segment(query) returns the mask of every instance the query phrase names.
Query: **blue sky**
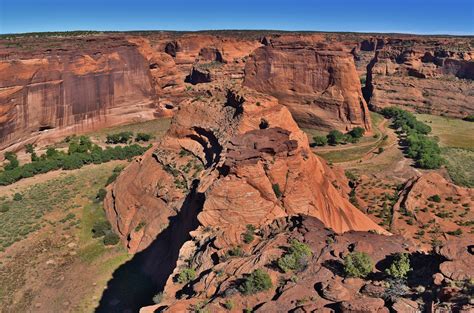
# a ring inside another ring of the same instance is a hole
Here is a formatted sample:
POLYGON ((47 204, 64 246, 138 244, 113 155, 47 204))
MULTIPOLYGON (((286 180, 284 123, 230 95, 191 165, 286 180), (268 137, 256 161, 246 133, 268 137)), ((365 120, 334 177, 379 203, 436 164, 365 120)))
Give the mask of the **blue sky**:
POLYGON ((382 0, 363 0, 353 1, 331 0, 294 0, 290 1, 272 0, 245 0, 237 1, 227 0, 211 1, 149 0, 0 0, 0 33, 10 33, 44 31, 85 30, 195 30, 218 29, 266 29, 373 32, 395 32, 429 34, 474 34, 474 0, 396 0, 392 1, 382 0))

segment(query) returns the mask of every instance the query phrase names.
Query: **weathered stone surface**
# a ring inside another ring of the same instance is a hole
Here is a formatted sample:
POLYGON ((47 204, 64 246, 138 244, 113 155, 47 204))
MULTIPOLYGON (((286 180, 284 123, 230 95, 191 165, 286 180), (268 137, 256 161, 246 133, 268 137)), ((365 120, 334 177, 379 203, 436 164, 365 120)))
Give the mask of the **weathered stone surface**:
POLYGON ((261 92, 268 93, 278 98, 280 102, 288 107, 299 124, 304 127, 326 129, 337 129, 345 131, 357 126, 362 127, 370 133, 371 127, 370 118, 366 103, 362 95, 360 82, 355 67, 352 55, 348 52, 327 50, 327 47, 319 47, 312 43, 290 42, 272 42, 272 44, 258 49, 251 55, 246 65, 244 85, 255 89, 261 92))
POLYGON ((228 244, 239 240, 240 233, 247 224, 262 225, 269 224, 276 218, 302 213, 317 217, 324 223, 338 232, 353 230, 373 230, 384 233, 383 229, 372 221, 350 203, 342 190, 335 187, 338 180, 327 165, 310 151, 306 135, 298 128, 287 109, 271 97, 262 95, 248 89, 212 96, 205 101, 188 101, 175 117, 168 133, 155 148, 155 153, 148 151, 142 160, 131 165, 117 180, 106 200, 106 208, 108 217, 131 251, 137 251, 146 247, 168 223, 168 218, 183 207, 186 196, 194 190, 205 198, 198 220, 204 226, 224 226, 228 228, 222 240, 228 244), (145 218, 148 226, 138 232, 133 230, 145 218), (142 191, 139 186, 143 183, 142 191), (205 171, 198 171, 199 167, 205 171))

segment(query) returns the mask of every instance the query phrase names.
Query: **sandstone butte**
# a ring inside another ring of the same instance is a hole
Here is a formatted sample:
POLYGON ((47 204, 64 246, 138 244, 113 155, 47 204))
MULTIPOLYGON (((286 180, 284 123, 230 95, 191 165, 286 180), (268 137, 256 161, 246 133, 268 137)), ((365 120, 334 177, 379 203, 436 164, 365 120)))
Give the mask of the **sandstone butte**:
POLYGON ((351 204, 346 197, 348 185, 329 166, 310 151, 306 135, 300 130, 286 107, 278 103, 275 98, 245 88, 237 91, 217 91, 211 96, 200 101, 191 101, 181 106, 164 138, 141 158, 127 167, 110 189, 105 202, 107 215, 115 231, 119 234, 131 252, 137 252, 147 247, 168 225, 173 216, 185 214, 197 214, 197 220, 205 227, 220 227, 225 234, 221 238, 221 245, 226 246, 238 243, 242 232, 248 224, 265 225, 277 218, 298 214, 314 216, 338 233, 350 230, 386 232, 351 204))
POLYGON ((375 109, 392 105, 400 106, 410 110, 457 117, 464 117, 474 113, 471 105, 473 101, 472 88, 474 73, 472 51, 469 40, 463 37, 345 34, 280 34, 276 32, 236 32, 171 33, 163 32, 135 34, 120 33, 72 37, 21 37, 0 39, 0 149, 18 151, 27 143, 47 144, 73 133, 81 133, 100 128, 172 115, 181 104, 200 96, 216 87, 245 85, 272 95, 289 108, 300 126, 326 130, 334 128, 344 131, 356 126, 364 127, 370 133, 370 119, 366 105, 375 109))

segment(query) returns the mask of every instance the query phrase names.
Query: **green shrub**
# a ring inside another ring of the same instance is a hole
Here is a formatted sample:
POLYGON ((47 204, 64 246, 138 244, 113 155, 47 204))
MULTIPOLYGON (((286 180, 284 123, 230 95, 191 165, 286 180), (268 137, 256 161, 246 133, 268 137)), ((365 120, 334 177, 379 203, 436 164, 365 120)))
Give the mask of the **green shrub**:
POLYGON ((331 130, 327 136, 327 140, 330 145, 336 145, 342 143, 343 143, 345 138, 343 133, 337 130, 331 130))
POLYGON ((280 191, 280 187, 278 183, 274 184, 273 183, 272 188, 273 190, 275 195, 278 199, 281 198, 282 194, 281 189, 280 191))
POLYGON ((105 189, 101 188, 98 192, 95 199, 97 203, 98 202, 102 202, 105 199, 107 192, 105 189))
POLYGON ((394 257, 393 261, 387 269, 385 269, 385 273, 393 277, 393 278, 402 279, 406 279, 408 274, 412 269, 410 265, 409 255, 406 253, 397 253, 394 257))
POLYGON ((228 299, 230 300, 226 300, 224 303, 224 307, 228 310, 232 310, 234 308, 234 304, 232 300, 228 299))
POLYGON ((313 139, 314 145, 317 146, 323 146, 327 145, 328 141, 328 138, 325 136, 314 136, 313 139))
POLYGON ((23 197, 20 193, 15 193, 13 197, 13 200, 16 201, 20 201, 24 198, 23 197))
POLYGON ((362 138, 365 132, 364 128, 360 127, 356 127, 354 128, 347 133, 353 138, 357 139, 362 138))
POLYGON ((111 226, 109 222, 110 221, 104 220, 103 221, 99 221, 95 222, 92 228, 92 233, 93 233, 92 237, 95 238, 102 237, 111 232, 111 226))
POLYGON ((112 232, 109 232, 104 236, 103 241, 104 245, 108 246, 111 245, 116 245, 119 241, 120 239, 118 235, 112 232))
POLYGON ((344 269, 346 276, 351 277, 366 277, 370 273, 371 273, 374 265, 369 255, 363 252, 353 252, 349 254, 344 258, 344 269))
POLYGON ((295 239, 293 239, 287 253, 277 260, 277 265, 282 271, 286 273, 292 271, 299 271, 303 270, 306 266, 308 261, 308 258, 312 256, 312 252, 309 246, 303 243, 302 243, 295 239))
POLYGON ((126 131, 124 132, 123 132, 112 134, 107 134, 106 139, 106 143, 111 144, 115 144, 122 143, 122 144, 126 143, 132 138, 133 134, 132 132, 126 131))
POLYGON ((474 122, 474 115, 471 115, 467 116, 464 118, 463 119, 463 120, 471 122, 474 122))
POLYGON ((135 138, 136 143, 137 142, 147 142, 151 140, 152 139, 152 135, 147 133, 142 133, 138 132, 135 138))
POLYGON ((239 287, 240 292, 245 295, 251 295, 263 291, 268 290, 273 287, 273 285, 270 276, 266 272, 261 269, 257 269, 249 275, 245 277, 239 287))
POLYGON ((233 247, 227 251, 227 256, 234 257, 242 257, 244 254, 244 252, 240 246, 236 246, 234 247, 233 247))
POLYGON ((5 152, 4 156, 5 158, 9 163, 4 166, 5 171, 9 171, 19 167, 19 162, 15 153, 8 151, 9 152, 5 152))
POLYGON ((176 280, 178 283, 182 284, 186 284, 195 279, 196 275, 195 269, 191 268, 187 267, 189 268, 185 268, 177 275, 176 280))
POLYGON ((249 243, 250 243, 254 240, 254 236, 255 228, 253 225, 249 224, 246 227, 246 231, 243 235, 243 241, 248 244, 249 243))
POLYGON ((440 203, 441 201, 441 199, 439 195, 437 194, 433 195, 428 198, 428 200, 433 202, 440 203))
POLYGON ((459 227, 458 229, 457 229, 454 231, 448 231, 447 234, 454 236, 461 236, 463 232, 462 231, 459 227))

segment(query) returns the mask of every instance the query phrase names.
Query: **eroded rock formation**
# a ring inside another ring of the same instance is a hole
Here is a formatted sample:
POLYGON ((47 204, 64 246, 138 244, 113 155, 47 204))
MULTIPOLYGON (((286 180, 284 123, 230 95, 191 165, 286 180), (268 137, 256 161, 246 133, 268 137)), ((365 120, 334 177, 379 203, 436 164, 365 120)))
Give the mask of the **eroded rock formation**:
POLYGON ((269 45, 257 49, 250 57, 245 69, 246 73, 244 85, 277 97, 282 104, 287 105, 298 123, 304 127, 312 128, 349 130, 355 126, 363 127, 368 133, 372 129, 367 105, 362 95, 360 82, 355 68, 353 56, 347 51, 335 51, 338 47, 328 47, 319 43, 303 41, 273 41, 269 45))
POLYGON ((205 199, 197 220, 203 225, 211 227, 221 226, 225 231, 221 245, 229 245, 239 240, 240 234, 247 224, 264 225, 277 218, 301 213, 317 217, 324 223, 338 232, 357 230, 384 232, 384 230, 373 222, 347 200, 344 184, 323 161, 310 152, 306 136, 298 127, 285 107, 279 104, 275 98, 257 93, 249 89, 239 91, 219 92, 200 101, 191 100, 181 106, 168 133, 152 151, 148 151, 142 158, 125 169, 111 189, 106 200, 107 215, 115 230, 119 233, 131 252, 139 251, 147 247, 168 224, 168 219, 182 210, 190 197, 200 193, 205 199))

